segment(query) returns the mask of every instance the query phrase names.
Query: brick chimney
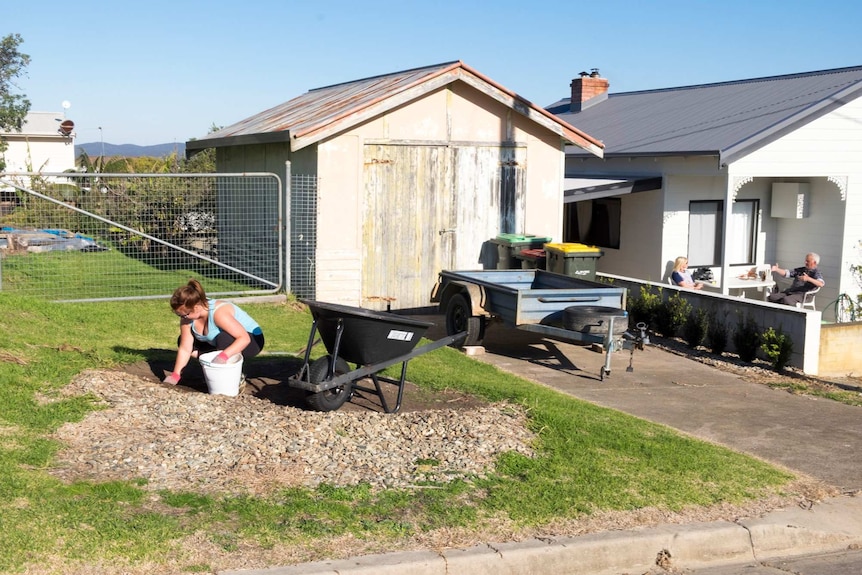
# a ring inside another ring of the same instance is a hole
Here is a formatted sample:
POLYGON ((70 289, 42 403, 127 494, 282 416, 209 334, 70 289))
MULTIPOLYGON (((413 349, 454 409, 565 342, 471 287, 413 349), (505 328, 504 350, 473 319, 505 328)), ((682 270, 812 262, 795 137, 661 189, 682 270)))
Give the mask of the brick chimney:
POLYGON ((598 68, 592 68, 590 73, 582 72, 578 75, 581 77, 572 80, 571 85, 571 93, 570 112, 578 112, 588 108, 607 99, 607 94, 609 87, 609 80, 600 77, 598 68))

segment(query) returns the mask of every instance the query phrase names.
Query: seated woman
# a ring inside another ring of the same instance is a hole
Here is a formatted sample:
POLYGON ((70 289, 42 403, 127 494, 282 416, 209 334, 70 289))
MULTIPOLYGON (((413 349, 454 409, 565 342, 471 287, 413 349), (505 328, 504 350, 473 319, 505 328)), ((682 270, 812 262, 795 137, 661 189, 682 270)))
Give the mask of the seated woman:
POLYGON ((703 283, 694 281, 691 274, 687 271, 688 265, 688 261, 686 257, 681 256, 676 258, 671 276, 673 284, 682 287, 694 289, 702 289, 703 283))

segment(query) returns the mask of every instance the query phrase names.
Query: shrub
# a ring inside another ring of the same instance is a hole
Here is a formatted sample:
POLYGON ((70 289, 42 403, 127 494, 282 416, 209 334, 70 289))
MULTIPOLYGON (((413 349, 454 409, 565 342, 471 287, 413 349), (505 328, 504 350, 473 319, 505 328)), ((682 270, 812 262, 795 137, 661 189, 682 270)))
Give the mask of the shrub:
POLYGON ((682 297, 679 292, 676 292, 657 307, 655 320, 656 328, 662 335, 669 338, 674 337, 679 330, 684 324, 692 308, 691 304, 682 297))
POLYGON ((724 318, 719 318, 716 312, 712 311, 709 315, 707 333, 706 337, 710 351, 714 354, 720 355, 727 349, 728 337, 728 328, 724 318))
POLYGON ((756 358, 758 348, 760 344, 760 336, 756 322, 752 317, 746 314, 744 317, 740 316, 737 323, 736 329, 733 335, 733 342, 737 353, 742 361, 751 362, 756 358))
POLYGON ((652 326, 655 320, 656 312, 661 302, 661 287, 657 293, 653 293, 647 286, 642 285, 640 288, 640 295, 636 298, 629 298, 628 307, 631 325, 636 325, 641 322, 645 323, 648 326, 652 326))
POLYGON ((780 329, 776 331, 770 326, 761 336, 761 349, 775 371, 783 371, 790 359, 793 349, 793 342, 789 335, 784 334, 780 329))
POLYGON ((697 308, 689 312, 683 327, 683 338, 692 350, 703 344, 707 333, 709 322, 709 317, 707 311, 701 308, 697 308))

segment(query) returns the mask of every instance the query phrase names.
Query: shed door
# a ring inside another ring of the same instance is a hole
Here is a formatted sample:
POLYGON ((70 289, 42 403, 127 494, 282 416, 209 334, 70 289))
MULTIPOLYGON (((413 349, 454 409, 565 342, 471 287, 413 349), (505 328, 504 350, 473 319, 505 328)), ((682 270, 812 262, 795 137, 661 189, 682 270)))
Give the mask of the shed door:
POLYGON ((430 293, 442 269, 476 269, 482 267, 484 243, 502 232, 517 233, 524 214, 523 169, 524 149, 493 146, 430 146, 369 144, 364 147, 365 208, 363 229, 362 306, 371 309, 385 309, 388 301, 394 309, 430 306, 430 293))
POLYGON ((455 258, 455 269, 478 269, 485 264, 495 268, 497 247, 487 243, 501 233, 524 233, 524 217, 526 208, 524 168, 526 148, 490 146, 462 146, 453 148, 453 174, 455 179, 453 184, 456 203, 457 252, 455 258), (488 249, 492 252, 489 260, 488 249))

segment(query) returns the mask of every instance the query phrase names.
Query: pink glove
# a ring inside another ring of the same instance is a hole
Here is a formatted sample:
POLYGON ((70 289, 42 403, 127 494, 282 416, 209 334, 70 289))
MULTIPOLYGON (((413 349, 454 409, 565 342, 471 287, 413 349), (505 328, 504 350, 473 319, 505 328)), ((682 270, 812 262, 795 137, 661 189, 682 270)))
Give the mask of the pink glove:
POLYGON ((180 380, 180 374, 176 372, 173 372, 164 378, 163 383, 174 385, 178 384, 180 380))
POLYGON ((215 364, 224 364, 228 362, 229 356, 223 351, 222 351, 213 359, 212 363, 215 364))

